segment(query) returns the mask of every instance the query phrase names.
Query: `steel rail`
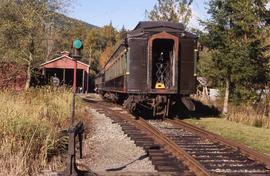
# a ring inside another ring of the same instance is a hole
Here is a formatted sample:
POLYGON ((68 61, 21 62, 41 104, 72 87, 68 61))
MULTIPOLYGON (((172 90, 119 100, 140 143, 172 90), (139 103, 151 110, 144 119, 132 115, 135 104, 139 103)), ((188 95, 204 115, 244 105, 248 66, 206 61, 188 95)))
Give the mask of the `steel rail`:
MULTIPOLYGON (((164 134, 155 127, 148 122, 141 118, 138 120, 131 118, 127 114, 123 114, 119 117, 126 121, 128 121, 138 128, 152 136, 154 140, 170 153, 170 154, 179 159, 193 172, 197 175, 216 175, 211 172, 202 164, 192 156, 186 151, 180 147, 171 139, 164 134)), ((263 165, 266 169, 270 169, 270 157, 264 154, 259 153, 256 151, 234 141, 228 139, 224 139, 224 138, 220 136, 197 127, 182 121, 183 120, 174 120, 166 119, 166 121, 170 123, 180 127, 203 138, 222 144, 238 151, 246 157, 254 161, 263 165)), ((109 114, 115 114, 110 109, 109 114)), ((119 116, 119 114, 115 116, 119 116)))
POLYGON ((182 149, 173 141, 160 132, 154 127, 148 123, 148 122, 141 118, 137 119, 139 120, 133 120, 133 123, 139 128, 147 132, 152 136, 153 136, 156 141, 160 144, 164 145, 165 148, 173 155, 178 158, 182 160, 184 164, 186 164, 188 168, 199 176, 208 176, 212 175, 208 170, 190 155, 182 149))
MULTIPOLYGON (((202 165, 190 155, 185 151, 179 147, 176 143, 167 137, 154 127, 142 118, 136 119, 136 120, 127 116, 128 115, 121 115, 120 117, 118 113, 117 117, 129 122, 133 124, 138 128, 152 136, 155 141, 159 144, 164 146, 164 148, 174 156, 179 159, 193 172, 197 175, 200 176, 209 176, 213 175, 202 165)), ((108 111, 108 107, 104 108, 105 107, 101 108, 108 112, 107 113, 112 115, 116 113, 111 111, 108 111)), ((101 106, 103 105, 99 104, 94 105, 96 106, 103 107, 101 106)), ((86 100, 86 98, 83 99, 86 100)))
POLYGON ((165 120, 175 125, 177 125, 183 127, 188 131, 193 132, 200 136, 223 144, 230 147, 234 148, 238 150, 243 154, 247 155, 248 157, 249 158, 261 163, 268 169, 270 169, 270 156, 268 156, 262 153, 260 153, 242 144, 240 144, 232 140, 228 139, 226 139, 218 135, 200 128, 193 125, 187 123, 181 120, 175 120, 167 119, 165 120))

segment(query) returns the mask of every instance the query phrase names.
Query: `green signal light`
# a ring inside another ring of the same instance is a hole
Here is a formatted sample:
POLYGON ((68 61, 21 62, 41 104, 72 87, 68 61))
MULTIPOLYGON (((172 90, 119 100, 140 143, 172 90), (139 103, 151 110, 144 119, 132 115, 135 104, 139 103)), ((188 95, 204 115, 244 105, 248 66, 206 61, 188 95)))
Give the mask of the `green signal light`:
POLYGON ((81 49, 82 47, 82 43, 79 39, 75 39, 73 42, 73 47, 76 49, 81 49))

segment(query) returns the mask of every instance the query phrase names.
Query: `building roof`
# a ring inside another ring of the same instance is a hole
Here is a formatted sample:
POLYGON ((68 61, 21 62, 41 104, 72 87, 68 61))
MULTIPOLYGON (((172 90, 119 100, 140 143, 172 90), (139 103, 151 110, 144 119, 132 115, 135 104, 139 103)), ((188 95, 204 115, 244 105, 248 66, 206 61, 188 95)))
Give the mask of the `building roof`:
MULTIPOLYGON (((51 68, 68 69, 73 69, 74 67, 74 62, 75 60, 69 56, 69 53, 65 51, 65 52, 60 53, 63 55, 61 56, 56 58, 41 64, 40 66, 43 68, 51 68)), ((82 69, 86 71, 87 72, 89 72, 89 65, 80 61, 77 61, 77 67, 78 69, 82 69)))

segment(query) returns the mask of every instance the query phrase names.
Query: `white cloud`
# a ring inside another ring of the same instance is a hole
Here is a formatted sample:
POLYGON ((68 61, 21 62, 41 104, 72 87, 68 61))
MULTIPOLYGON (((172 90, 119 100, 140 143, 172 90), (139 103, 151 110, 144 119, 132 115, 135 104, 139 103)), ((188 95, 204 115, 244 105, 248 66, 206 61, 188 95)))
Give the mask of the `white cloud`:
POLYGON ((202 29, 202 26, 200 26, 199 21, 200 17, 199 19, 199 13, 194 10, 193 5, 191 8, 192 12, 192 16, 188 25, 189 29, 190 28, 202 29))
POLYGON ((206 20, 208 17, 206 7, 207 9, 208 0, 194 0, 191 6, 192 14, 192 16, 190 22, 188 26, 190 28, 194 28, 198 29, 203 30, 203 27, 200 25, 199 20, 206 20))

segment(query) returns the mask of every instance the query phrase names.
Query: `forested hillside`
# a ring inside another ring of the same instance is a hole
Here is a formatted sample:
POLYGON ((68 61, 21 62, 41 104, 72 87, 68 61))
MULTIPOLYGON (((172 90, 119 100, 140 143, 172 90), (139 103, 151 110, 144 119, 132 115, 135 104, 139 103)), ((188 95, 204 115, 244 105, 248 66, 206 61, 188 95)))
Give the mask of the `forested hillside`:
MULTIPOLYGON (((83 57, 81 60, 91 65, 91 73, 93 77, 98 70, 106 61, 106 60, 112 52, 112 48, 121 38, 120 33, 110 24, 103 27, 98 27, 94 25, 71 18, 61 14, 62 10, 68 8, 68 1, 61 1, 57 0, 51 1, 36 1, 26 0, 22 1, 8 0, 2 0, 0 4, 0 63, 11 63, 18 66, 13 68, 24 69, 19 71, 15 70, 11 72, 25 72, 25 89, 29 89, 31 77, 34 75, 33 69, 39 67, 39 64, 59 56, 60 52, 65 50, 70 51, 72 42, 76 37, 82 40, 84 44, 83 57), (101 62, 98 61, 101 56, 101 62)), ((12 79, 7 75, 0 78, 1 79, 0 83, 4 83, 6 79, 12 79)), ((123 28, 122 33, 126 30, 123 28)), ((2 72, 6 72, 4 69, 2 72)))

